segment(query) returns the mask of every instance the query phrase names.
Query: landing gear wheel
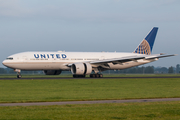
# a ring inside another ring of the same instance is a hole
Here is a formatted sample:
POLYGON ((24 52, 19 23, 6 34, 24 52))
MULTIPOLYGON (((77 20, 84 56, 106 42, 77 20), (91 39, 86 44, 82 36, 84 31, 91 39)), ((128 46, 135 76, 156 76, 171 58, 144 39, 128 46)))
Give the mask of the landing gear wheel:
POLYGON ((99 74, 99 77, 103 77, 103 74, 99 74))
POLYGON ((85 75, 73 75, 73 78, 85 78, 85 75))
POLYGON ((17 75, 17 78, 21 78, 22 76, 21 75, 17 75))
POLYGON ((102 78, 104 76, 101 74, 90 74, 90 78, 102 78))
POLYGON ((99 78, 101 76, 98 74, 96 74, 96 78, 99 78))

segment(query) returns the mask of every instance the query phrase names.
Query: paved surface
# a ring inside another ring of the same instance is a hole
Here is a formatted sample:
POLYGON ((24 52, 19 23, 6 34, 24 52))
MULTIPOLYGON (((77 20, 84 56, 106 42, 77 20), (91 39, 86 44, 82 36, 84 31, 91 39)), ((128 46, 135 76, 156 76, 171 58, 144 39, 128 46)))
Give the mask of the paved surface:
POLYGON ((88 77, 84 78, 80 78, 66 77, 46 77, 48 78, 44 77, 40 77, 32 78, 34 77, 30 78, 25 78, 27 77, 20 78, 16 78, 16 76, 13 78, 0 78, 0 80, 25 80, 29 79, 27 80, 38 79, 134 79, 149 78, 180 78, 180 76, 154 76, 150 77, 152 76, 144 77, 110 77, 96 78, 90 78, 88 77))
POLYGON ((126 103, 141 102, 155 102, 170 101, 180 101, 180 98, 163 98, 161 99, 141 99, 125 100, 107 100, 91 101, 76 101, 60 102, 45 102, 29 103, 0 103, 0 106, 40 106, 55 105, 60 105, 75 104, 96 104, 111 103, 126 103))

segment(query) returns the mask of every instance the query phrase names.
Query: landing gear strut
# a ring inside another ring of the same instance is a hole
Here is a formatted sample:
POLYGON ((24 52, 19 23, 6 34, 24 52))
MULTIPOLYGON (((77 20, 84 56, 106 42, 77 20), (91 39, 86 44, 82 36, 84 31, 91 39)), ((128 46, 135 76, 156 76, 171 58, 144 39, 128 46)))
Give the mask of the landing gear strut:
POLYGON ((16 72, 17 72, 17 78, 21 78, 22 77, 21 74, 21 70, 17 69, 13 70, 16 72))

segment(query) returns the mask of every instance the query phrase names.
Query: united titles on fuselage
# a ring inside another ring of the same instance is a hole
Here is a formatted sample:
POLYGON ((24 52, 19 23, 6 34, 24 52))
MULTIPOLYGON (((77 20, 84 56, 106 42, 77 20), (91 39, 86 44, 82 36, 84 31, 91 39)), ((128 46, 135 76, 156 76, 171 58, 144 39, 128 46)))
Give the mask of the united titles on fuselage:
POLYGON ((55 58, 59 59, 62 58, 66 58, 68 57, 64 54, 34 54, 34 56, 36 59, 41 58, 55 58))

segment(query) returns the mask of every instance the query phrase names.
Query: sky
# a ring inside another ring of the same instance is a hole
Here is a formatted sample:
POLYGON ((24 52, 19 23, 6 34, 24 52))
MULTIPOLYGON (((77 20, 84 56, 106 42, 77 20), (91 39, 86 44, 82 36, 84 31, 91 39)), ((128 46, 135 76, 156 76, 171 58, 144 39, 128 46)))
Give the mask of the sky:
MULTIPOLYGON (((144 65, 162 66, 166 67, 175 66, 180 63, 180 42, 179 38, 180 32, 180 0, 87 0, 23 0, 0 0, 0 63, 7 57, 16 53, 28 51, 55 51, 64 50, 69 52, 73 51, 80 52, 99 52, 103 51, 110 52, 133 52, 135 49, 153 27, 159 27, 159 29, 153 49, 152 53, 155 54, 161 53, 174 54, 179 54, 178 56, 166 58, 163 58, 155 62, 144 65)), ((1 63, 0 67, 4 67, 1 63)))

